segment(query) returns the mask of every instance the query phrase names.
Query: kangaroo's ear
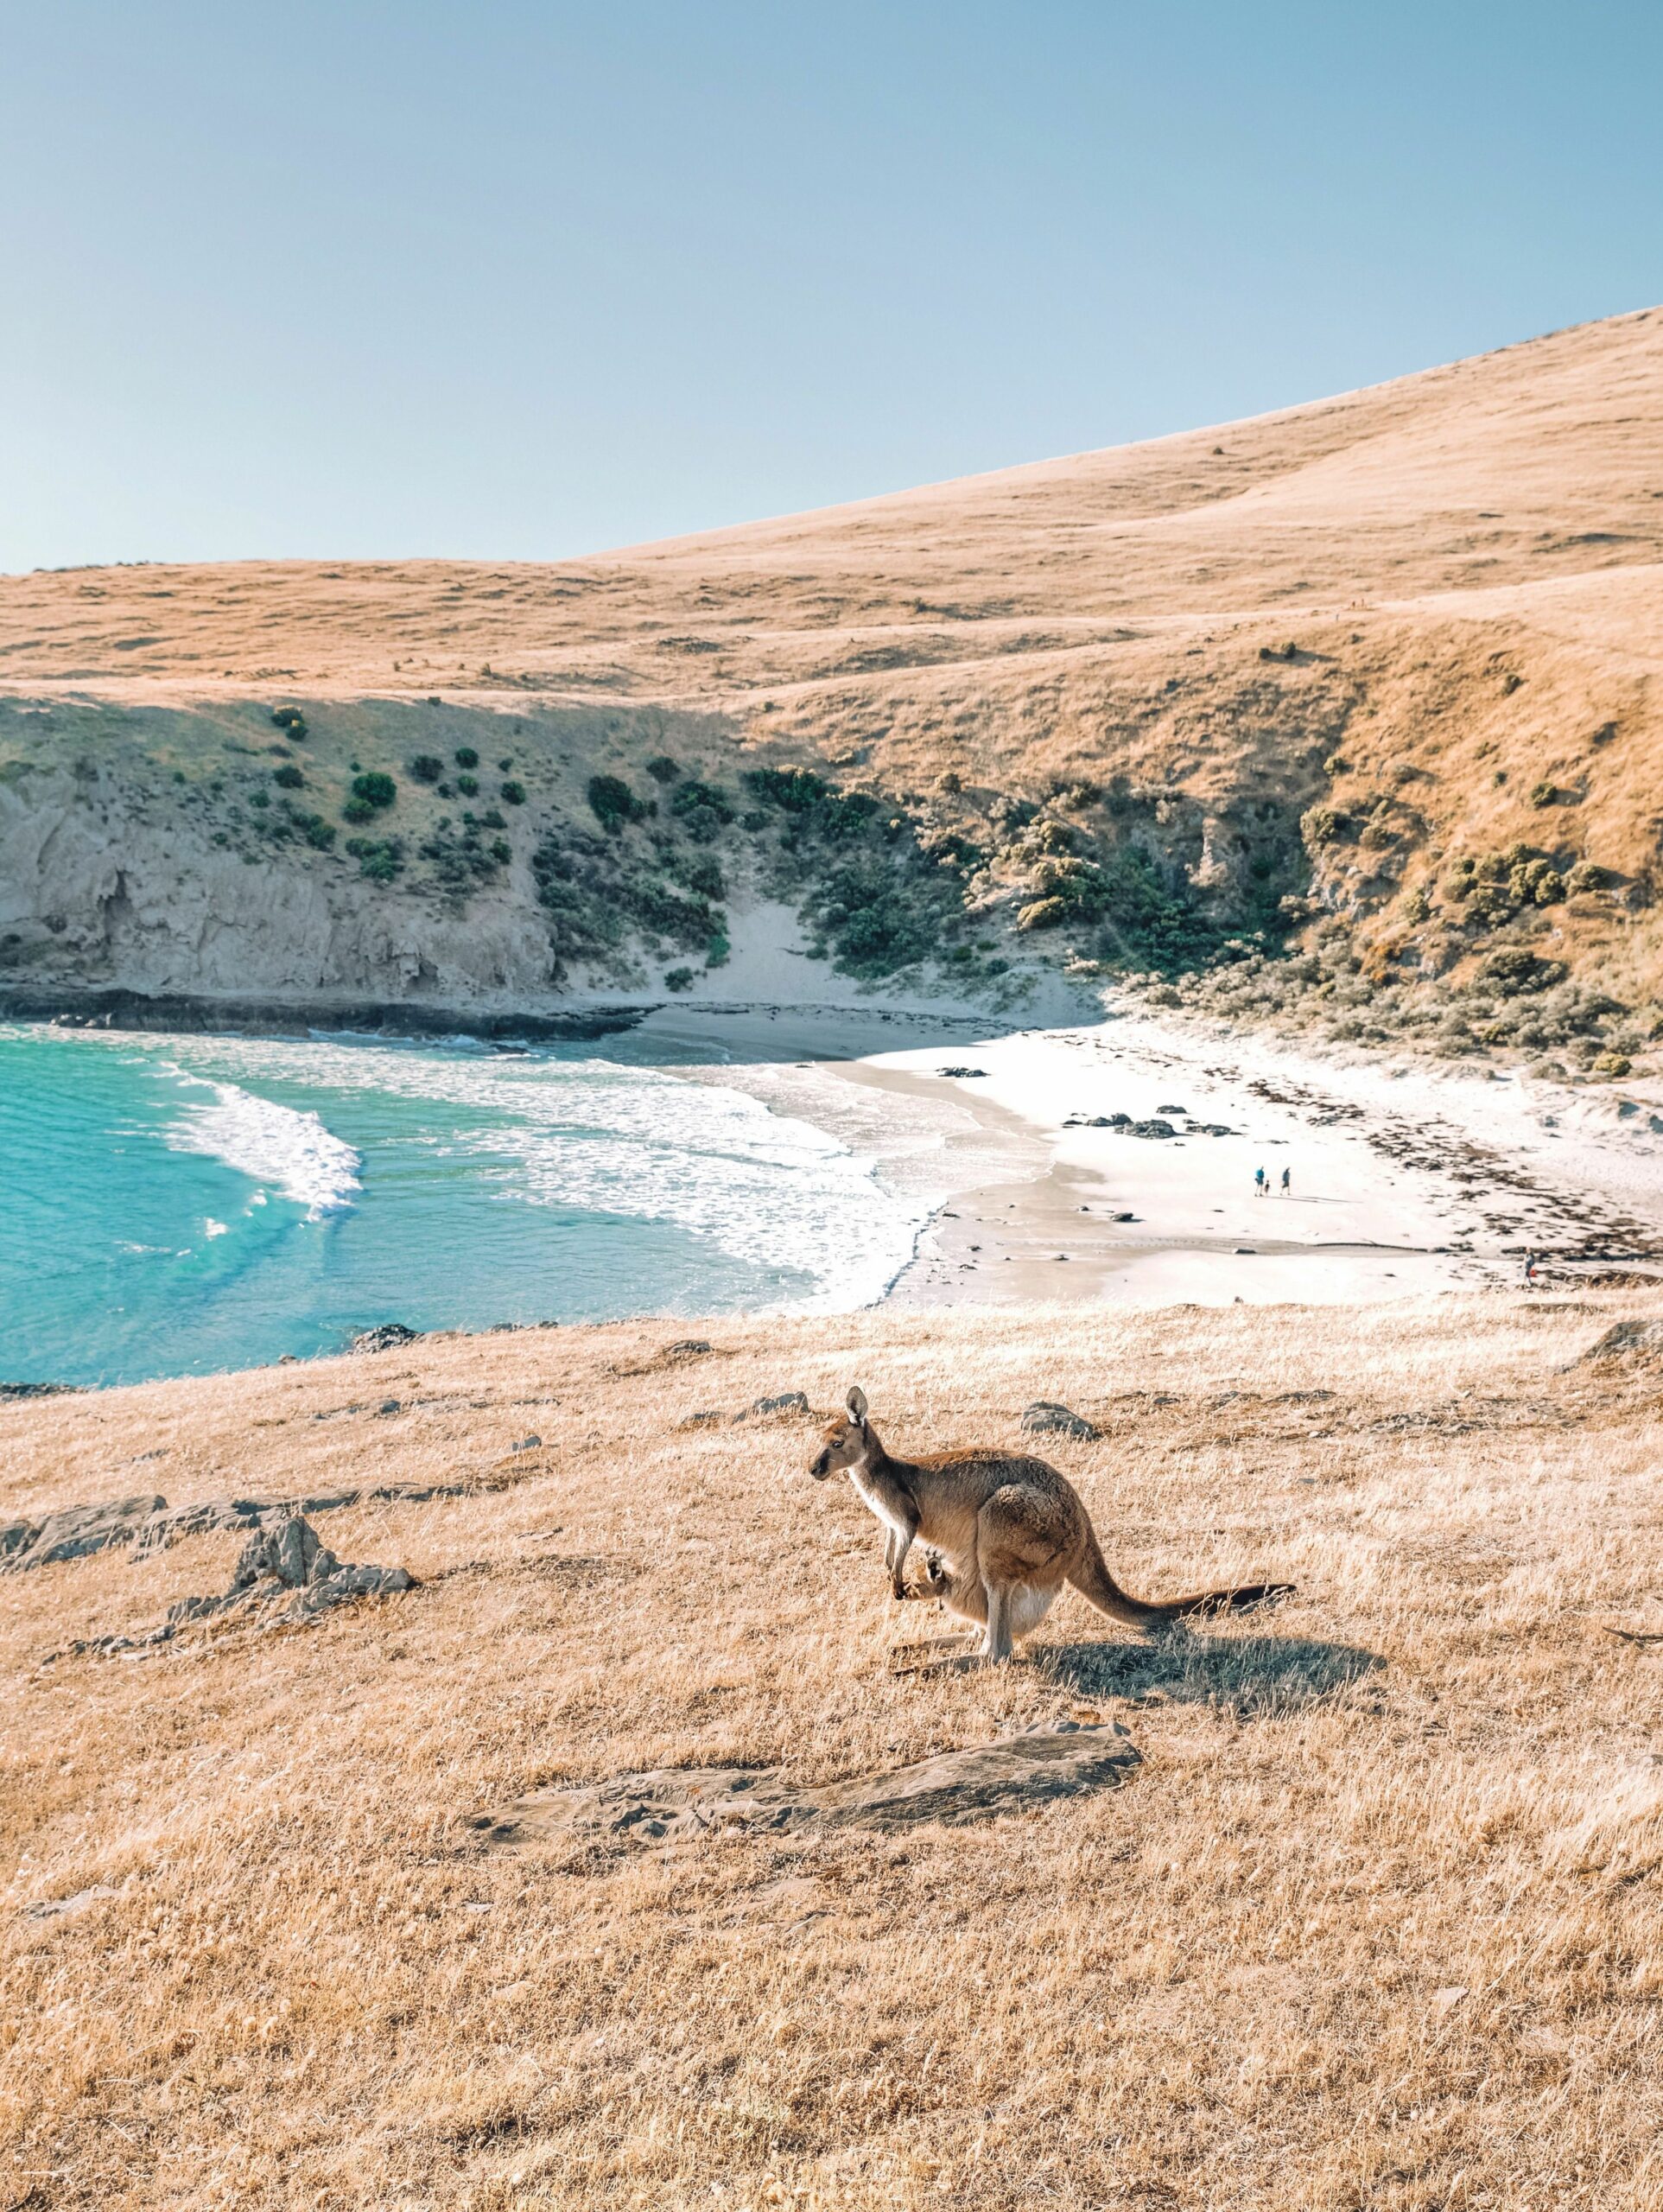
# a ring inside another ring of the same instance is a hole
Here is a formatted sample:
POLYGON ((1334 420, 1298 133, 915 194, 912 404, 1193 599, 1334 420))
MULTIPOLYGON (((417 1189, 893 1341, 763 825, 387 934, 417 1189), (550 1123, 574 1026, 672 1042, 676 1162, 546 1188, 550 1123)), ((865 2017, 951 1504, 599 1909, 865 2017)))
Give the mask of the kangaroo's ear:
POLYGON ((850 1389, 846 1401, 849 1413, 857 1424, 864 1425, 867 1414, 868 1404, 865 1393, 857 1386, 850 1389))

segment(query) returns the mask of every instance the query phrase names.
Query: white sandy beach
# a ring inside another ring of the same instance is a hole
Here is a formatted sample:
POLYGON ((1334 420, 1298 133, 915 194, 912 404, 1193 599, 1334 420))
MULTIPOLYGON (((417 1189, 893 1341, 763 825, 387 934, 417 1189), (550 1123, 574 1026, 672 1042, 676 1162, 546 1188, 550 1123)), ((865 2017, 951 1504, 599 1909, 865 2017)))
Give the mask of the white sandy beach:
POLYGON ((1663 1250, 1663 1102, 1647 1088, 1566 1087, 1407 1059, 1365 1062, 1127 1014, 1091 1025, 978 1036, 972 1020, 761 1008, 714 1017, 733 1057, 719 1078, 832 1131, 874 1162, 880 1183, 936 1209, 891 1296, 911 1305, 1088 1299, 1152 1303, 1353 1302, 1520 1281, 1527 1248, 1547 1254, 1556 1273, 1588 1273, 1663 1250), (1117 1114, 1171 1127, 1168 1138, 1089 1124, 1117 1114), (895 1031, 924 1028, 930 1041, 890 1047, 895 1031))

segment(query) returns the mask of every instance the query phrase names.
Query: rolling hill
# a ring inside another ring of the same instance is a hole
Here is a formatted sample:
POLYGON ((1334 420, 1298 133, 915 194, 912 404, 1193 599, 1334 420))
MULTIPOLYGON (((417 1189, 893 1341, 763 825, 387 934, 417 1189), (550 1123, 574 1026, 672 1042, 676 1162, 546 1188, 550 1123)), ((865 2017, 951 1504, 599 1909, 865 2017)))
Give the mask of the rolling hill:
POLYGON ((1423 1030, 1444 1051, 1558 1051, 1585 1068, 1646 1052, 1662 984, 1655 907, 1663 617, 1663 310, 1647 310, 1253 421, 571 563, 252 563, 44 572, 0 582, 0 981, 14 995, 106 988, 557 1011, 583 994, 662 995, 665 975, 720 995, 722 963, 760 901, 806 908, 803 941, 859 986, 1007 996, 1043 966, 1158 978, 1181 999, 1368 1036, 1423 1030), (350 835, 352 779, 381 772, 397 791, 350 835))

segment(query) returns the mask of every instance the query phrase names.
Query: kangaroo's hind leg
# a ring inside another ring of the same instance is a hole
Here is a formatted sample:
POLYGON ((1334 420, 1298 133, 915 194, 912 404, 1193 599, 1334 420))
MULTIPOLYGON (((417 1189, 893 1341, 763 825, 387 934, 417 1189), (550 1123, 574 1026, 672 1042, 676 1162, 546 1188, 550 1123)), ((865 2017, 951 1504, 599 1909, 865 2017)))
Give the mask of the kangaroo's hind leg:
POLYGON ((990 1582, 987 1586, 987 1625, 983 1655, 990 1663, 1007 1662, 1013 1655, 1013 1643, 1012 1631, 1012 1592, 1007 1585, 990 1582))

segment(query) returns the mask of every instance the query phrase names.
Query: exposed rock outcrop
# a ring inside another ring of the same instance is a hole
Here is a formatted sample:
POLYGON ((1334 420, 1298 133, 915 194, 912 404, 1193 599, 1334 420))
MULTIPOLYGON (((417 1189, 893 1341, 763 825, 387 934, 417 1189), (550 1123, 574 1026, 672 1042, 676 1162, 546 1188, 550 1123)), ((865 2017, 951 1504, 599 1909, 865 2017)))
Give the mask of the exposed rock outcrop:
POLYGON ((935 1821, 956 1825, 1120 1783, 1134 1770, 1141 1756, 1119 1723, 1089 1726, 1063 1721, 1012 1738, 945 1753, 901 1768, 810 1787, 787 1783, 776 1770, 675 1768, 624 1774, 596 1785, 544 1789, 473 1818, 469 1824, 492 1847, 517 1848, 542 1844, 641 1847, 720 1834, 771 1835, 854 1827, 895 1831, 935 1821))

